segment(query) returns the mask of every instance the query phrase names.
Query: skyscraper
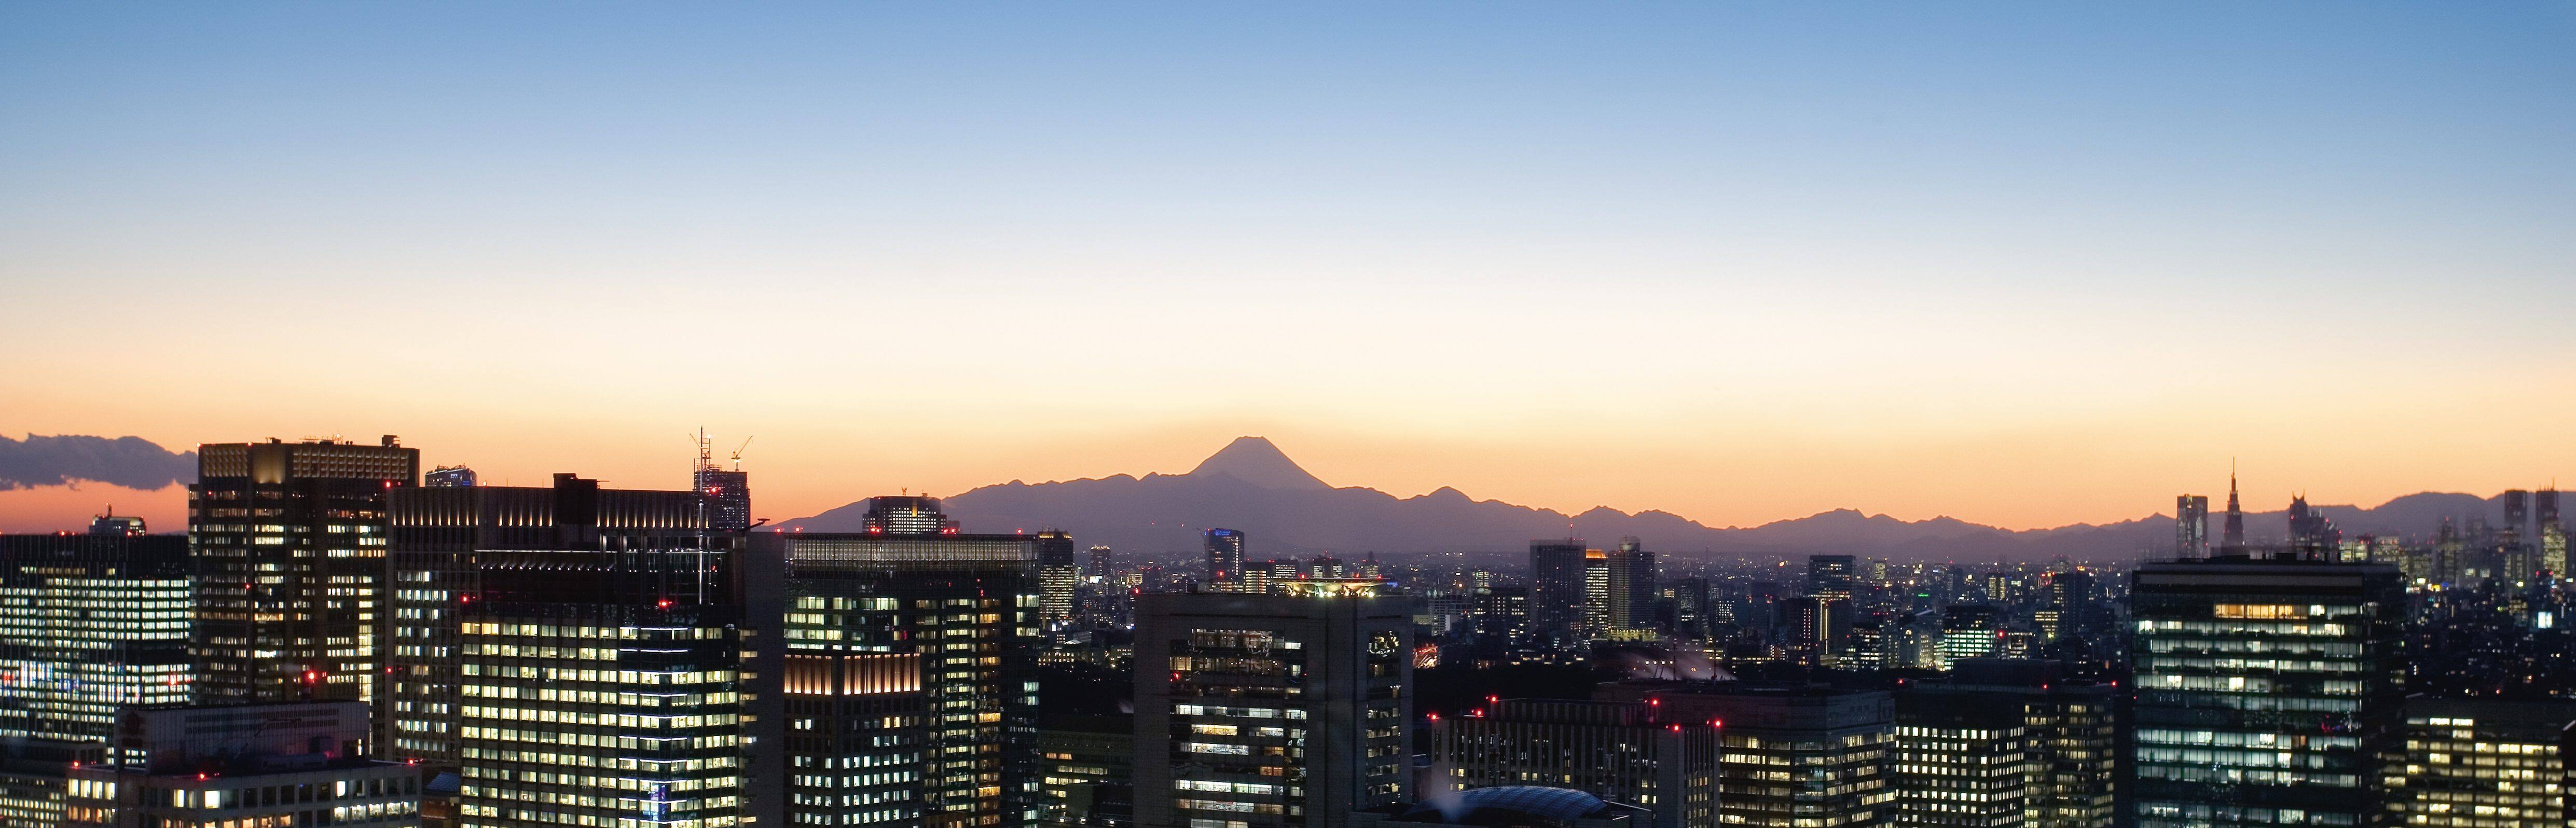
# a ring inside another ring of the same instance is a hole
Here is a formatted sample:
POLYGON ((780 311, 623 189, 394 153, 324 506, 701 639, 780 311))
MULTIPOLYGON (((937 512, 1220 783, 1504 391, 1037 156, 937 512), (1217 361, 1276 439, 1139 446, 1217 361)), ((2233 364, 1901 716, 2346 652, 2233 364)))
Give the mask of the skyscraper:
POLYGON ((0 737, 103 742, 112 736, 116 711, 125 706, 176 704, 188 701, 192 668, 187 648, 192 612, 187 538, 179 535, 144 535, 142 524, 102 517, 87 535, 0 535, 0 680, 0 737))
POLYGON ((2133 573, 2131 654, 2135 677, 2135 819, 2139 828, 2284 824, 2375 825, 2383 821, 2381 761, 2396 745, 2404 692, 2403 628, 2407 606, 2396 568, 2381 564, 2345 564, 2223 556, 2206 561, 2147 564, 2133 573))
POLYGON ((1944 693, 1960 707, 2009 709, 2018 713, 2028 735, 2029 771, 2023 800, 2025 824, 2038 828, 2111 828, 2119 819, 2115 807, 2126 758, 2117 752, 2121 687, 2065 678, 2056 662, 1979 658, 1957 662, 1945 681, 1919 683, 1915 686, 1944 693))
POLYGON ((1617 630, 1645 630, 1652 627, 1657 594, 1655 553, 1643 549, 1641 539, 1634 537, 1623 537, 1615 548, 1607 553, 1609 613, 1610 624, 1617 630))
POLYGON ((2538 540, 2537 562, 2539 567, 2562 579, 2568 574, 2569 534, 2560 512, 2558 491, 2554 484, 2541 490, 2536 495, 2536 536, 2538 540))
POLYGON ((1848 649, 1846 640, 1855 614, 1854 598, 1858 572, 1855 556, 1849 555, 1809 555, 1807 569, 1807 593, 1794 604, 1796 627, 1792 640, 1798 647, 1800 656, 1822 665, 1839 665, 1848 649))
POLYGON ((1203 542, 1206 559, 1205 577, 1209 583, 1231 583, 1243 580, 1243 571, 1247 563, 1245 534, 1237 530, 1211 527, 1203 532, 1203 542))
POLYGON ((378 633, 389 492, 419 483, 419 454, 387 434, 377 446, 329 439, 200 445, 198 482, 190 487, 190 527, 196 619, 189 648, 198 665, 197 700, 210 703, 342 699, 371 701, 378 670, 378 633))
POLYGON ((1114 549, 1107 545, 1094 545, 1089 548, 1084 575, 1089 578, 1106 580, 1117 574, 1118 569, 1114 549))
POLYGON ((2243 555, 2246 543, 2241 505, 2235 471, 2231 468, 2230 483, 2221 542, 2221 554, 2243 555))
POLYGON ((1384 581, 1293 581, 1274 594, 1190 593, 1142 595, 1136 643, 1136 817, 1142 828, 1338 828, 1351 824, 1353 811, 1411 801, 1410 751, 1413 599, 1382 594, 1384 581))
MULTIPOLYGON (((746 630, 739 535, 709 531, 703 495, 695 491, 605 490, 594 480, 559 473, 550 488, 426 489, 401 499, 408 534, 418 533, 436 570, 467 585, 455 603, 454 696, 444 697, 443 676, 419 662, 397 665, 398 679, 417 683, 406 701, 424 702, 406 715, 423 718, 447 697, 455 704, 455 761, 462 779, 456 807, 458 828, 647 825, 663 828, 722 828, 741 822, 751 806, 746 778, 746 630)), ((397 726, 403 738, 436 745, 437 730, 397 726)), ((435 635, 404 639, 437 643, 435 635)))
POLYGON ((2177 557, 2183 559, 2199 559, 2209 557, 2208 522, 2209 499, 2205 496, 2185 494, 2177 497, 2176 540, 2177 557))
POLYGON ((1583 623, 1585 608, 1586 545, 1580 538, 1533 540, 1530 545, 1530 619, 1536 633, 1549 636, 1567 636, 1583 623))
POLYGON ((1055 528, 1038 532, 1034 541, 1040 599, 1039 621, 1046 627, 1069 622, 1072 618, 1075 588, 1080 579, 1080 571, 1075 561, 1074 541, 1070 533, 1055 528))
MULTIPOLYGON (((790 683, 779 712, 761 717, 769 731, 762 744, 782 744, 773 767, 765 754, 759 776, 787 780, 787 824, 845 826, 1029 826, 1041 820, 1035 647, 1041 634, 1040 537, 1021 534, 967 534, 940 512, 910 512, 910 519, 881 531, 854 533, 761 533, 754 541, 784 574, 775 609, 760 609, 760 617, 784 617, 779 669, 790 683)), ((907 511, 924 503, 901 497, 879 498, 907 511)), ((1069 535, 1051 555, 1071 556, 1069 535)))
POLYGON ((1609 639, 1613 630, 1612 565, 1607 552, 1600 550, 1586 550, 1583 566, 1583 597, 1581 603, 1580 637, 1587 641, 1609 639))
MULTIPOLYGON (((396 491, 390 498, 387 616, 381 640, 386 643, 385 666, 376 696, 380 751, 388 757, 419 762, 434 769, 455 769, 461 761, 458 722, 467 666, 483 655, 465 648, 482 638, 467 636, 466 619, 488 615, 488 603, 500 594, 486 580, 590 562, 614 550, 633 550, 640 565, 670 567, 672 560, 705 554, 711 568, 740 543, 735 535, 707 530, 702 496, 694 492, 601 489, 596 481, 559 473, 548 487, 423 487, 396 491)), ((624 588, 612 584, 601 597, 613 604, 624 588)), ((638 570, 638 583, 669 576, 638 570)))

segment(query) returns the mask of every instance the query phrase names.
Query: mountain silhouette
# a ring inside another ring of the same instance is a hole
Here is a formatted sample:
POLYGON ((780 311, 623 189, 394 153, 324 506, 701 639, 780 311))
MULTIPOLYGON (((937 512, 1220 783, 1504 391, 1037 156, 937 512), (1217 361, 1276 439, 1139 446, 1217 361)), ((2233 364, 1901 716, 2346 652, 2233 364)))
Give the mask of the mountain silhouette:
MULTIPOLYGON (((1403 498, 1365 487, 1336 488, 1308 472, 1265 437, 1240 437, 1184 474, 1107 477, 1031 484, 1016 480, 943 498, 945 509, 971 533, 1065 528, 1082 544, 1104 544, 1136 554, 1196 551, 1203 529, 1222 526, 1246 532, 1254 559, 1319 554, 1482 552, 1520 554, 1533 538, 1577 536, 1605 546, 1623 536, 1641 537, 1649 549, 1688 556, 1842 553, 1899 560, 2037 560, 2059 555, 2092 560, 2127 559, 2172 551, 2173 517, 2161 514, 2108 524, 2013 531, 1943 516, 1914 522, 1845 508, 1748 527, 1711 527, 1665 511, 1625 512, 1604 506, 1573 514, 1472 497, 1452 487, 1403 498)), ((2368 534, 2429 538, 2444 517, 2498 519, 2501 500, 2465 494, 2418 493, 2375 507, 2318 505, 2349 537, 2368 534)), ((866 508, 865 500, 780 524, 785 529, 857 531, 866 508)), ((2277 543, 2287 535, 2285 512, 2247 513, 2250 543, 2277 543)))
POLYGON ((1227 476, 1265 488, 1283 490, 1327 490, 1333 488, 1298 465, 1264 437, 1244 435, 1203 461, 1188 474, 1193 477, 1227 476))

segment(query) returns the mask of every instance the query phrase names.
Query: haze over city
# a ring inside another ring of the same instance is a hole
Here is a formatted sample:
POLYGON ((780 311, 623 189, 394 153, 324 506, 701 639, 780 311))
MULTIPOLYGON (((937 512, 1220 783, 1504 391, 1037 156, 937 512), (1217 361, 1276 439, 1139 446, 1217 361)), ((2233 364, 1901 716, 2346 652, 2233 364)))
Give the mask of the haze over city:
MULTIPOLYGON (((1722 527, 1842 509, 2026 528, 2140 518, 2243 468, 2249 509, 2279 509, 2293 491, 2363 507, 2420 490, 2490 495, 2574 478, 2576 167, 2567 6, 2197 6, 2190 11, 1962 5, 1872 11, 1802 6, 1131 8, 1016 7, 1006 16, 815 4, 615 16, 588 6, 14 6, 0 15, 0 325, 0 435, 137 435, 176 452, 203 442, 389 433, 495 480, 537 481, 562 470, 647 488, 683 479, 694 427, 752 443, 762 516, 788 520, 897 488, 951 495, 984 484, 1183 471, 1238 434, 1268 435, 1323 480, 1412 496, 1440 487, 1557 511, 1662 509, 1722 527)), ((130 491, 95 483, 0 490, 0 532, 70 526, 107 504, 176 526, 182 490, 130 491)))

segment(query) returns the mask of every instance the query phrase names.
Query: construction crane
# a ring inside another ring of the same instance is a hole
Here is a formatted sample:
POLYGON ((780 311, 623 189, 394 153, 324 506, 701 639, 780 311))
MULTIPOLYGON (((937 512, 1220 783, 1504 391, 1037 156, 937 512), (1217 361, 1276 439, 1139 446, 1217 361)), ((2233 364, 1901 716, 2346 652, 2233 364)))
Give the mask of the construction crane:
POLYGON ((732 470, 737 472, 741 471, 740 465, 744 451, 752 441, 754 436, 747 436, 741 445, 731 453, 731 459, 733 466, 732 470))

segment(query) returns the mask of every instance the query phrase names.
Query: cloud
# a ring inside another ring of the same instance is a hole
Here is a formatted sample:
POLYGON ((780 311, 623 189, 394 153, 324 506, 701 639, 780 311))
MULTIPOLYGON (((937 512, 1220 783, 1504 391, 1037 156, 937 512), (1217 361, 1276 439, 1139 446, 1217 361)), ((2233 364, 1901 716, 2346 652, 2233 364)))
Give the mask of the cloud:
POLYGON ((0 490, 69 485, 77 481, 91 481, 144 490, 154 490, 195 479, 196 459, 195 452, 171 452, 141 437, 128 436, 114 439, 84 435, 47 436, 30 434, 22 441, 0 436, 0 490))

